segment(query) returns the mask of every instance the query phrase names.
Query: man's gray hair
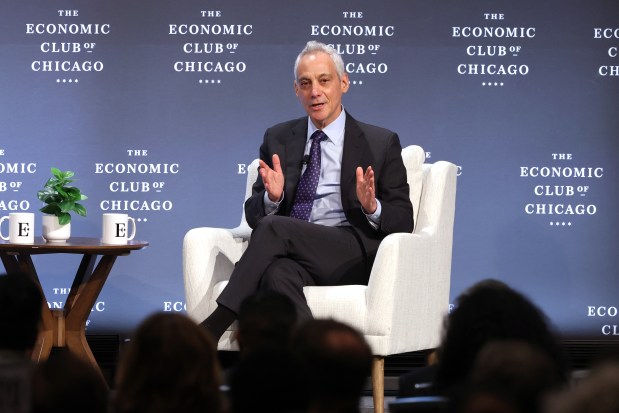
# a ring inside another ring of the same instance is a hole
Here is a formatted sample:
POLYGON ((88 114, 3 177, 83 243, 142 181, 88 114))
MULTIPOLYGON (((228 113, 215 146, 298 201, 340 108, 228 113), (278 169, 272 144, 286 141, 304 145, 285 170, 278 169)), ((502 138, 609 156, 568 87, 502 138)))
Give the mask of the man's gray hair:
POLYGON ((333 47, 323 43, 315 41, 308 41, 304 48, 299 54, 296 59, 294 66, 294 79, 297 80, 297 72, 299 63, 302 57, 306 55, 318 52, 322 52, 328 54, 332 60, 334 64, 339 78, 341 79, 345 72, 345 68, 344 63, 342 58, 333 47))

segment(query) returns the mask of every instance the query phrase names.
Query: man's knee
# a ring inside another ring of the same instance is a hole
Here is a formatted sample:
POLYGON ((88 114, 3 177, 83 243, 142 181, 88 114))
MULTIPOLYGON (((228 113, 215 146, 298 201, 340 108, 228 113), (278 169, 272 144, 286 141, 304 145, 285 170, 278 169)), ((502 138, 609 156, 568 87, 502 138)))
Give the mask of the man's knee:
POLYGON ((290 218, 276 215, 269 215, 262 218, 258 223, 254 229, 252 233, 252 240, 258 238, 270 237, 276 239, 282 239, 285 235, 286 227, 285 220, 290 220, 290 218))

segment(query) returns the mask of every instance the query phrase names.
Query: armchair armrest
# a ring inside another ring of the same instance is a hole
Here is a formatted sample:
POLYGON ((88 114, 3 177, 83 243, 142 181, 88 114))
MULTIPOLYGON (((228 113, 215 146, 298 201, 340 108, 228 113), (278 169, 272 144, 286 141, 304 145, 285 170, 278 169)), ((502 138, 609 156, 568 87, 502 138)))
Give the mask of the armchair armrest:
POLYGON ((195 228, 188 231, 184 238, 183 245, 183 273, 186 298, 187 313, 198 322, 203 321, 214 309, 213 303, 214 299, 213 295, 215 286, 219 282, 228 280, 235 264, 240 258, 247 246, 251 230, 241 226, 233 229, 213 228, 207 227, 195 228))
POLYGON ((367 336, 390 337, 389 341, 377 340, 373 346, 376 354, 393 354, 436 347, 440 339, 442 320, 448 309, 450 281, 450 263, 451 249, 446 251, 443 243, 438 242, 435 234, 424 232, 417 234, 398 233, 390 235, 382 241, 372 270, 367 290, 368 311, 367 326, 367 336), (445 255, 449 252, 449 260, 445 255))
POLYGON ((432 164, 424 164, 423 186, 413 234, 400 233, 387 236, 381 243, 371 273, 366 296, 368 309, 367 334, 376 336, 375 349, 381 349, 379 354, 388 354, 432 348, 436 346, 440 340, 442 320, 448 311, 454 222, 457 167, 452 163, 441 161, 432 164), (385 336, 391 340, 379 340, 385 336))

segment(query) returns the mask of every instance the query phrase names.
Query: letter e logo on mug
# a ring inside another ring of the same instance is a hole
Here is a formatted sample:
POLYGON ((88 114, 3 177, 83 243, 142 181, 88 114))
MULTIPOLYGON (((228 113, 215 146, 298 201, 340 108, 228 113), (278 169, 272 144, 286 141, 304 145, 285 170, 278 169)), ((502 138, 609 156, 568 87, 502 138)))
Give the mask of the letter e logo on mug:
POLYGON ((10 213, 9 215, 0 218, 0 238, 14 244, 34 244, 34 213, 10 213), (5 237, 2 233, 2 224, 5 220, 9 220, 9 235, 5 237))
POLYGON ((102 229, 102 243, 106 244, 119 245, 127 244, 127 241, 134 239, 136 232, 136 226, 135 219, 126 214, 110 213, 103 214, 102 229), (132 222, 132 230, 130 234, 128 230, 129 222, 132 222))

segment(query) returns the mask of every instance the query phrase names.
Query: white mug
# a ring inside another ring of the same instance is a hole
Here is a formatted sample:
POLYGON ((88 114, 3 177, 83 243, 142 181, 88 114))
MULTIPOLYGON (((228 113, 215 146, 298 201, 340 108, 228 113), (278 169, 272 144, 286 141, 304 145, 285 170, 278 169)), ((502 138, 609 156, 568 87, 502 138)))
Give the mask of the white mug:
POLYGON ((0 218, 0 238, 14 244, 34 244, 34 219, 35 221, 34 213, 23 213, 11 213, 7 216, 0 218), (9 220, 9 234, 6 238, 1 232, 2 224, 5 220, 9 220))
POLYGON ((134 239, 136 232, 136 226, 135 219, 127 215, 129 214, 111 213, 104 213, 102 223, 102 242, 105 244, 121 245, 126 244, 128 240, 134 239), (128 226, 130 220, 133 226, 131 234, 128 236, 128 226))

